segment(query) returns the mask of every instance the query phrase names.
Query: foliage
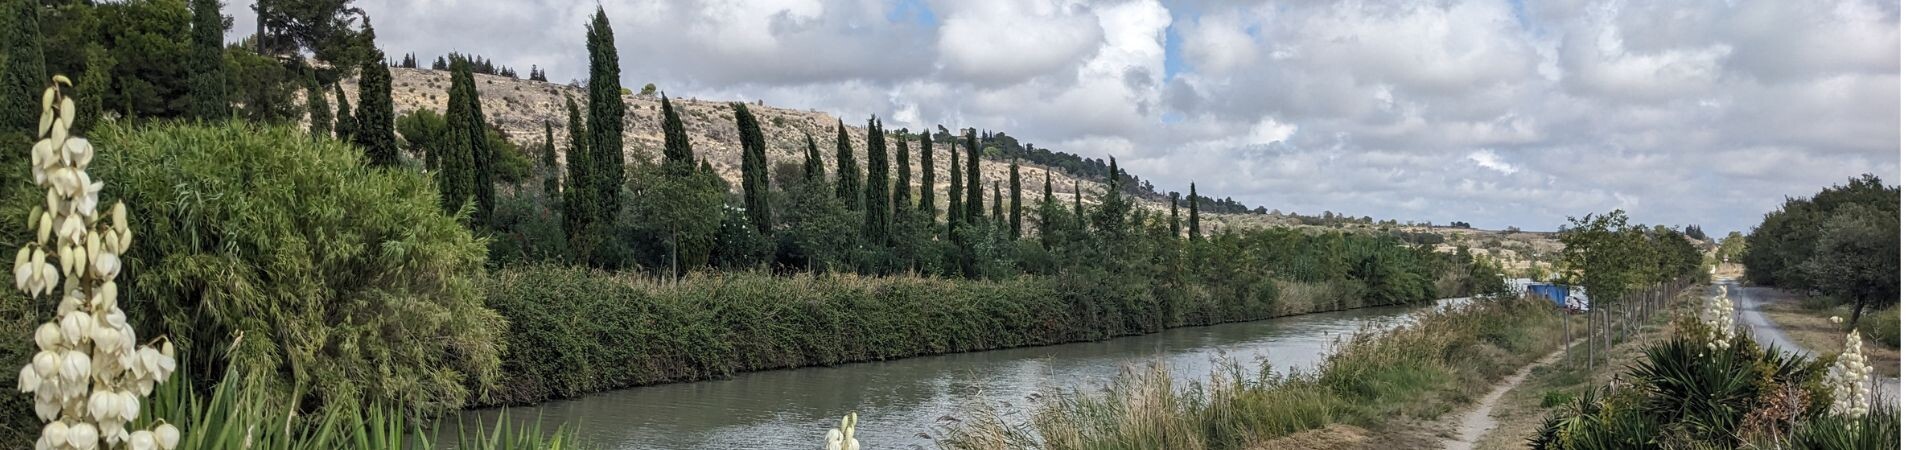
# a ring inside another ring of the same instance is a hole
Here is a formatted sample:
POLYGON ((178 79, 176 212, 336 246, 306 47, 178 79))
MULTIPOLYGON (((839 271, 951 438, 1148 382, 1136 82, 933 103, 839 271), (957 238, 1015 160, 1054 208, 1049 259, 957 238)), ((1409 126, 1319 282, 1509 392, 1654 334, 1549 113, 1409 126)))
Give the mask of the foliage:
POLYGON ((332 120, 333 113, 326 99, 326 93, 310 71, 306 76, 304 89, 308 109, 309 129, 312 136, 316 138, 324 138, 330 136, 333 130, 332 120))
POLYGON ((854 155, 844 123, 839 123, 835 143, 836 163, 835 170, 836 174, 834 191, 847 210, 858 210, 862 207, 861 196, 861 172, 855 160, 854 155))
POLYGON ((1740 260, 1745 266, 1748 279, 1760 285, 1806 290, 1815 289, 1841 297, 1855 304, 1854 324, 1865 307, 1882 307, 1896 302, 1898 297, 1899 187, 1886 185, 1876 176, 1868 174, 1825 189, 1810 198, 1791 198, 1778 210, 1768 213, 1763 221, 1747 238, 1747 250, 1740 260))
MULTIPOLYGON (((361 67, 359 85, 360 98, 356 108, 355 116, 357 120, 353 142, 363 147, 368 156, 368 163, 379 166, 397 166, 400 161, 398 148, 394 140, 394 104, 392 98, 392 79, 389 69, 381 59, 381 54, 376 50, 374 57, 361 67)), ((490 189, 482 189, 476 196, 480 214, 490 214, 492 205, 490 189)), ((483 177, 490 176, 483 161, 476 175, 483 177)), ((478 112, 477 101, 473 112, 478 112)), ((476 159, 485 155, 476 154, 476 159)))
POLYGON ((1029 416, 1011 420, 990 408, 979 410, 945 430, 938 443, 942 449, 1188 449, 1247 448, 1262 441, 1338 422, 1367 423, 1393 416, 1432 417, 1468 399, 1514 369, 1553 349, 1557 327, 1550 319, 1555 312, 1541 303, 1508 298, 1487 300, 1457 308, 1422 315, 1414 326, 1365 330, 1340 343, 1315 373, 1279 373, 1263 362, 1255 371, 1230 362, 1218 366, 1209 382, 1175 385, 1164 366, 1153 366, 1143 371, 1126 371, 1110 383, 1095 388, 1062 390, 1040 396, 1038 409, 1029 416))
POLYGON ((334 138, 342 141, 350 141, 356 132, 356 120, 352 113, 344 91, 339 83, 335 83, 334 87, 336 112, 334 126, 334 138))
POLYGON ((229 122, 209 125, 160 124, 137 129, 116 125, 101 129, 96 141, 109 149, 95 165, 103 178, 129 180, 110 192, 128 202, 134 215, 152 218, 134 226, 143 243, 128 255, 130 316, 147 318, 186 348, 233 348, 226 358, 214 352, 191 353, 182 363, 190 374, 222 373, 227 365, 283 394, 302 386, 301 409, 336 403, 388 402, 410 412, 429 414, 464 406, 472 393, 491 384, 497 373, 501 319, 480 302, 485 246, 438 206, 431 180, 412 171, 365 167, 360 150, 336 141, 310 139, 292 126, 260 126, 229 122))
POLYGON ((772 218, 769 189, 765 138, 761 131, 759 124, 745 103, 735 102, 733 107, 742 145, 742 193, 744 200, 747 220, 756 232, 764 234, 772 231, 772 218))
POLYGON ((866 140, 867 144, 867 167, 863 235, 877 246, 886 246, 891 235, 888 224, 893 214, 889 198, 891 186, 889 179, 888 157, 886 149, 885 134, 877 117, 870 117, 867 126, 866 140))
MULTIPOLYGON (((590 174, 582 180, 591 184, 575 183, 575 186, 594 190, 593 197, 580 212, 595 215, 588 228, 594 230, 597 238, 605 240, 620 211, 620 192, 627 181, 624 142, 625 105, 620 94, 620 68, 613 33, 604 10, 596 7, 596 12, 588 27, 587 40, 589 63, 588 97, 585 130, 584 152, 592 155, 585 160, 593 165, 590 174)), ((594 260, 603 264, 609 262, 604 257, 594 260)))
MULTIPOLYGON (((429 144, 424 147, 431 153, 428 159, 434 161, 440 192, 442 208, 450 213, 466 214, 465 220, 470 224, 484 218, 469 210, 469 202, 476 202, 478 186, 473 182, 478 171, 476 165, 484 140, 478 128, 482 117, 469 62, 456 59, 448 90, 445 122, 446 128, 438 133, 425 133, 424 136, 439 136, 444 142, 438 145, 429 144)), ((422 120, 423 123, 430 124, 432 120, 422 120)))
POLYGON ((1678 231, 1662 226, 1650 229, 1643 225, 1630 224, 1627 215, 1618 209, 1605 214, 1589 214, 1581 218, 1569 218, 1573 226, 1564 228, 1557 236, 1566 246, 1562 253, 1570 283, 1584 286, 1597 304, 1606 304, 1617 301, 1627 292, 1657 283, 1677 280, 1698 281, 1704 278, 1703 257, 1700 251, 1678 231))
POLYGON ((501 196, 499 207, 494 211, 488 236, 488 258, 492 265, 501 266, 539 262, 564 262, 569 250, 561 221, 560 213, 550 206, 556 204, 543 194, 516 188, 501 196))
POLYGON ((204 120, 223 120, 230 114, 226 65, 223 59, 223 39, 226 28, 218 0, 190 0, 192 14, 191 51, 187 60, 190 92, 191 112, 194 117, 204 120))
POLYGON ((633 255, 659 257, 641 260, 655 266, 668 268, 681 273, 706 265, 722 220, 726 189, 717 175, 702 170, 681 174, 664 167, 643 163, 633 166, 626 190, 630 192, 631 206, 623 209, 620 226, 626 236, 623 240, 632 247, 633 255))

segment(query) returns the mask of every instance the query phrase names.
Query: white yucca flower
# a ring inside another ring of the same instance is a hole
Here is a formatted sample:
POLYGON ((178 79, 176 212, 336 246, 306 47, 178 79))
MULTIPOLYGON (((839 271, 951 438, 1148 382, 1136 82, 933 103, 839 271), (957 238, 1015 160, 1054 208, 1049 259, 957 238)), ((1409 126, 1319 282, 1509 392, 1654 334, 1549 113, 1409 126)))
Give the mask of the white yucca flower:
POLYGON ((839 427, 829 430, 826 437, 826 450, 860 450, 859 440, 854 436, 855 425, 857 421, 857 413, 850 413, 844 416, 839 427))
POLYGON ((105 184, 86 173, 96 149, 86 139, 68 134, 76 111, 72 98, 61 91, 72 83, 63 76, 57 76, 42 96, 39 141, 33 145, 31 170, 35 184, 47 190, 46 205, 31 212, 25 223, 36 231, 35 239, 17 251, 14 269, 15 288, 34 298, 52 295, 56 287, 64 288, 53 320, 39 326, 31 336, 39 351, 19 372, 19 391, 33 394, 35 414, 46 423, 33 448, 44 450, 83 450, 125 448, 140 450, 173 450, 180 444, 180 429, 163 422, 148 430, 129 431, 126 427, 138 417, 143 396, 150 395, 155 384, 168 381, 176 367, 173 345, 164 338, 142 345, 118 304, 116 278, 122 268, 120 257, 130 246, 132 237, 123 203, 115 203, 104 221, 99 210, 99 195, 105 184))
POLYGON ((1837 370, 1829 374, 1834 390, 1833 412, 1844 417, 1858 418, 1867 414, 1871 399, 1869 378, 1873 369, 1862 352, 1862 343, 1857 329, 1848 334, 1845 351, 1836 359, 1837 370))
POLYGON ((1709 300, 1708 304, 1703 313, 1702 321, 1709 326, 1712 336, 1712 341, 1708 343, 1709 347, 1715 350, 1725 350, 1731 347, 1731 341, 1735 334, 1734 325, 1734 318, 1735 310, 1724 286, 1719 286, 1716 296, 1709 300))

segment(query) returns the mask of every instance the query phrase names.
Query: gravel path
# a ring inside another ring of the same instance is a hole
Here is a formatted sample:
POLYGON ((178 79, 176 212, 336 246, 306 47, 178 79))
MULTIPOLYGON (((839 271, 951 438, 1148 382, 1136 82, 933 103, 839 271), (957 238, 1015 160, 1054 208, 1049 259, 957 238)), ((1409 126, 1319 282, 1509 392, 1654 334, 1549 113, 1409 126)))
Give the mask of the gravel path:
MULTIPOLYGON (((1522 383, 1537 367, 1557 361, 1564 352, 1564 347, 1521 368, 1505 378, 1490 391, 1477 401, 1474 409, 1461 417, 1454 429, 1453 437, 1444 439, 1442 448, 1446 450, 1470 450, 1479 439, 1497 426, 1499 422, 1492 418, 1492 413, 1499 399, 1522 383)), ((1581 340, 1574 342, 1575 346, 1585 341, 1581 340)))
MULTIPOLYGON (((1761 309, 1782 299, 1786 295, 1773 288, 1743 286, 1729 279, 1720 278, 1715 280, 1715 285, 1728 287, 1729 297, 1735 302, 1736 316, 1736 325, 1746 327, 1757 342, 1764 346, 1771 345, 1790 351, 1818 357, 1818 353, 1809 350, 1790 339, 1761 309)), ((1884 400, 1891 401, 1897 408, 1900 389, 1900 380, 1896 378, 1886 378, 1875 374, 1873 377, 1875 385, 1871 390, 1884 400)))

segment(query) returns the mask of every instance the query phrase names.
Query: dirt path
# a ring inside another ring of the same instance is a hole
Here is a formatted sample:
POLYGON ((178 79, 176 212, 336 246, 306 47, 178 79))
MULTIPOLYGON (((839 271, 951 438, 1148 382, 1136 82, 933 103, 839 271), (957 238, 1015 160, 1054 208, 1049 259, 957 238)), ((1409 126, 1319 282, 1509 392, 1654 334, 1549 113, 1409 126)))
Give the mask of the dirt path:
MULTIPOLYGON (((1492 418, 1494 407, 1503 396, 1521 384, 1538 367, 1552 363, 1560 358, 1565 351, 1563 347, 1523 367, 1504 379, 1476 402, 1474 409, 1461 416, 1454 429, 1453 437, 1443 440, 1443 450, 1470 450, 1483 435, 1500 424, 1492 418)), ((1584 343, 1584 339, 1573 344, 1578 345, 1584 343)))

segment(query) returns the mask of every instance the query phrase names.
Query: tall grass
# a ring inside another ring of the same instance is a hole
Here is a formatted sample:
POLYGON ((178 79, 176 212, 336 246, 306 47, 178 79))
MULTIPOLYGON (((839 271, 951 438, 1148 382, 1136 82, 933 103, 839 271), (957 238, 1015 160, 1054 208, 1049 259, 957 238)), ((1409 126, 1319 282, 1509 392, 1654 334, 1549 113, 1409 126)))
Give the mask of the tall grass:
POLYGON ((1543 302, 1514 299, 1491 299, 1426 315, 1413 325, 1365 330, 1341 343, 1316 372, 1281 374, 1264 364, 1251 371, 1230 363, 1222 366, 1206 381, 1177 386, 1162 366, 1127 372, 1098 390, 1069 390, 1043 396, 1032 415, 983 407, 947 430, 939 441, 942 448, 970 450, 1015 449, 1184 449, 1239 448, 1273 438, 1334 423, 1372 424, 1392 415, 1434 417, 1471 398, 1505 374, 1553 349, 1560 326, 1553 310, 1543 302))
POLYGON ((455 424, 463 430, 453 442, 435 441, 439 433, 408 418, 402 408, 380 405, 361 407, 332 401, 316 411, 303 411, 288 407, 274 399, 287 397, 269 395, 270 383, 246 380, 244 376, 231 372, 206 393, 196 392, 189 377, 177 377, 175 381, 158 387, 141 417, 177 424, 184 430, 180 448, 202 450, 322 450, 345 449, 375 450, 432 449, 474 450, 557 450, 586 448, 572 428, 566 427, 547 435, 537 423, 514 427, 503 414, 491 425, 479 423, 471 433, 465 432, 466 424, 455 424))

